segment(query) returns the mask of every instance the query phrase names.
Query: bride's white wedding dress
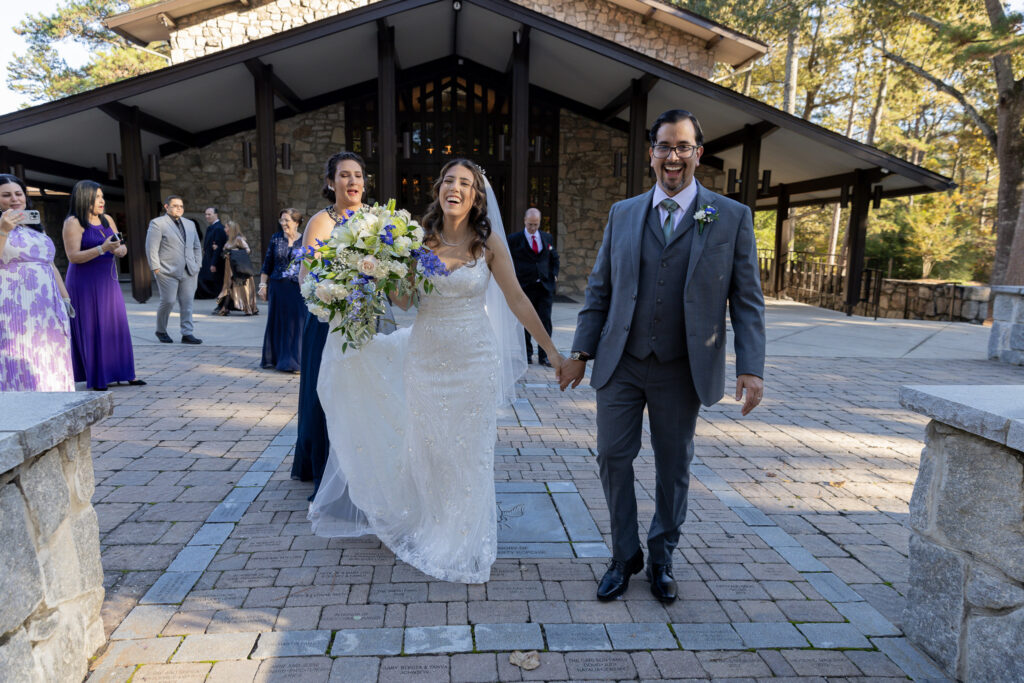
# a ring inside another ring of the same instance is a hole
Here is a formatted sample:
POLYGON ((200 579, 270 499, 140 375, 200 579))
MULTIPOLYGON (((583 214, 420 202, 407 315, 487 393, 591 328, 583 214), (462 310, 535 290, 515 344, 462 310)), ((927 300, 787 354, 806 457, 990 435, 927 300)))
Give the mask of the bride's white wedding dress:
POLYGON ((340 335, 330 334, 324 349, 318 388, 327 419, 331 450, 323 480, 309 513, 315 534, 334 537, 375 534, 402 560, 429 575, 449 582, 480 583, 488 580, 497 549, 493 462, 501 365, 495 332, 485 310, 485 294, 492 275, 483 257, 446 275, 432 278, 433 292, 422 294, 415 324, 389 335, 378 335, 361 350, 342 353, 340 335))

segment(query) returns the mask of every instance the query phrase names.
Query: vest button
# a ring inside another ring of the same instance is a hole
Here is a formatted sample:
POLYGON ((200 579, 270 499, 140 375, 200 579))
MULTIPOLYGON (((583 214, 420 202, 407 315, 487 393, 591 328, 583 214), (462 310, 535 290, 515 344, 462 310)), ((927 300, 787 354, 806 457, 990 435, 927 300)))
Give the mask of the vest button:
POLYGON ((656 336, 652 336, 651 339, 652 343, 654 340, 655 342, 657 338, 656 336))
POLYGON ((664 280, 659 280, 658 283, 660 285, 664 285, 664 280))

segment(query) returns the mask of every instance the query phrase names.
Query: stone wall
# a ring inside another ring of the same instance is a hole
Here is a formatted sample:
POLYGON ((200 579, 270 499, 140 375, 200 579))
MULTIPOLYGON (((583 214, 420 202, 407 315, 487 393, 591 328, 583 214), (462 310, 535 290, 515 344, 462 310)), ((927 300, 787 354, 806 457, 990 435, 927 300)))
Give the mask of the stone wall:
MULTIPOLYGON (((238 222, 254 250, 261 254, 258 191, 258 160, 255 155, 256 141, 255 130, 228 136, 200 149, 191 149, 161 158, 161 197, 173 193, 183 196, 188 214, 205 227, 202 213, 207 206, 217 206, 222 221, 233 220, 238 222), (253 168, 245 169, 243 162, 242 141, 249 141, 253 148, 253 168)), ((276 122, 276 137, 279 142, 288 142, 292 145, 291 170, 277 169, 278 196, 281 208, 293 207, 308 216, 327 205, 328 201, 321 196, 322 178, 325 162, 330 155, 343 149, 345 142, 344 105, 339 104, 276 122)))
POLYGON ((16 393, 0 394, 0 414, 4 415, 0 436, 0 580, 0 681, 80 681, 86 676, 89 658, 106 642, 100 612, 104 595, 97 515, 90 502, 95 487, 90 442, 90 426, 112 412, 113 399, 109 394, 43 393, 16 393))
POLYGON ((982 324, 988 315, 988 302, 991 295, 991 288, 980 286, 963 286, 950 283, 926 284, 913 281, 885 279, 882 284, 879 317, 922 320, 949 320, 982 324), (952 305, 952 317, 949 313, 952 305))
POLYGON ((992 288, 993 296, 993 324, 989 339, 988 358, 1018 365, 1024 365, 1024 286, 998 286, 992 288))
POLYGON ((926 442, 910 506, 910 550, 909 591, 902 623, 907 637, 936 659, 950 676, 965 681, 996 683, 1024 680, 1024 660, 1020 657, 1024 634, 1024 452, 1024 421, 1012 417, 1024 400, 1022 387, 955 387, 904 387, 900 396, 902 404, 932 417, 926 432, 926 442))
MULTIPOLYGON (((370 4, 376 0, 251 0, 248 7, 240 3, 231 3, 180 18, 170 40, 172 63, 176 64, 288 30, 370 4)), ((642 15, 603 0, 517 0, 518 4, 628 47, 669 64, 706 78, 710 77, 714 68, 714 53, 705 48, 705 42, 659 22, 646 21, 642 15)))

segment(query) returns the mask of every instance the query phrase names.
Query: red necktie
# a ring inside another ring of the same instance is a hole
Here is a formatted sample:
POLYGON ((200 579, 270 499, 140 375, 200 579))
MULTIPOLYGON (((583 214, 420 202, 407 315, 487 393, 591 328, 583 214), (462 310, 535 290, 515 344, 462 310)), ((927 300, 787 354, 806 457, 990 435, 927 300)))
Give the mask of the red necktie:
POLYGON ((532 238, 532 247, 535 254, 540 254, 540 247, 537 239, 537 235, 533 233, 532 238))

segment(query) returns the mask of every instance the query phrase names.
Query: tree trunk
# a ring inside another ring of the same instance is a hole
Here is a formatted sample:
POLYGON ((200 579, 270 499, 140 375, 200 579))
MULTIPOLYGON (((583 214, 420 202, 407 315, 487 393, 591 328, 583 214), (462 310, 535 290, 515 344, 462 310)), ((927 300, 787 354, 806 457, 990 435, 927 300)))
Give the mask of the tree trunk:
POLYGON ((882 72, 877 97, 873 108, 865 143, 872 146, 877 133, 882 121, 887 93, 889 73, 889 67, 887 62, 883 62, 882 72))
POLYGON ((798 35, 798 30, 794 26, 787 35, 787 49, 785 67, 783 102, 783 110, 790 114, 795 114, 797 90, 798 66, 798 47, 797 43, 798 35))
POLYGON ((833 211, 828 249, 828 265, 835 265, 836 261, 836 251, 841 223, 841 207, 839 203, 833 204, 833 211))
POLYGON ((934 265, 934 261, 928 257, 922 258, 922 273, 921 278, 924 279, 928 278, 934 265))
POLYGON ((998 118, 997 160, 1000 174, 997 193, 996 250, 992 274, 992 284, 1024 284, 1024 227, 1021 216, 1022 194, 1024 187, 1024 174, 1021 161, 1024 157, 1024 80, 1016 82, 1011 92, 1001 92, 997 108, 998 118))

